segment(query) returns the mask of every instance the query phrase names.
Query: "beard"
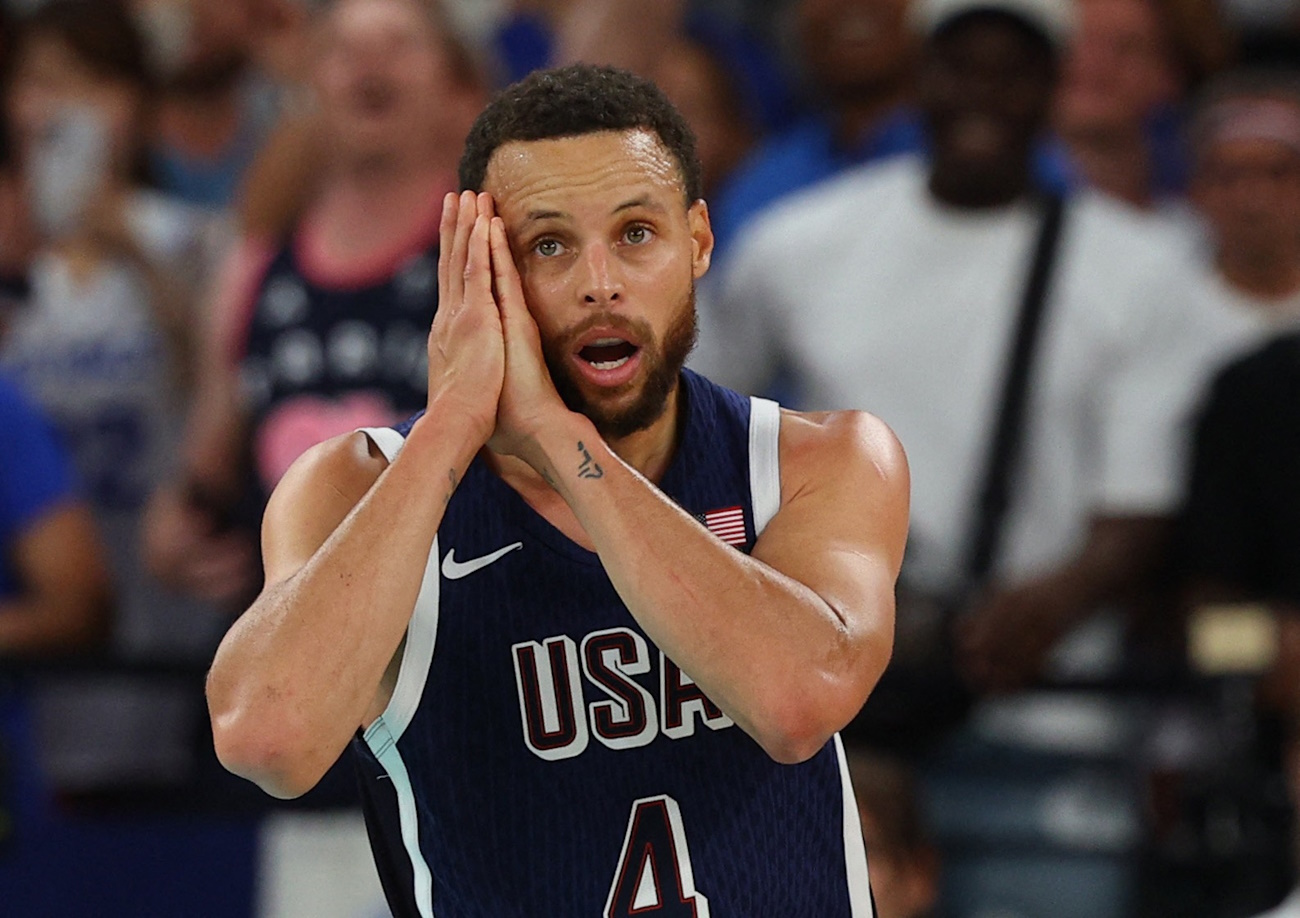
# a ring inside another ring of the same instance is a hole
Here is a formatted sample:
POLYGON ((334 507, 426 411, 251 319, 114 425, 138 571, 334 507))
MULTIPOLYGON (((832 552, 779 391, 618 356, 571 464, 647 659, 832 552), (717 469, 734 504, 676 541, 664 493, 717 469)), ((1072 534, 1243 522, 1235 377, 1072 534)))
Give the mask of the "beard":
POLYGON ((647 323, 613 314, 598 314, 556 339, 542 342, 544 358, 554 386, 567 408, 588 417, 605 440, 620 439, 648 428, 661 418, 667 407, 669 397, 688 356, 695 346, 698 332, 696 318, 694 281, 661 341, 656 341, 647 323), (634 399, 623 407, 608 406, 586 398, 568 364, 578 337, 596 325, 625 331, 642 343, 639 354, 644 367, 644 379, 634 399))

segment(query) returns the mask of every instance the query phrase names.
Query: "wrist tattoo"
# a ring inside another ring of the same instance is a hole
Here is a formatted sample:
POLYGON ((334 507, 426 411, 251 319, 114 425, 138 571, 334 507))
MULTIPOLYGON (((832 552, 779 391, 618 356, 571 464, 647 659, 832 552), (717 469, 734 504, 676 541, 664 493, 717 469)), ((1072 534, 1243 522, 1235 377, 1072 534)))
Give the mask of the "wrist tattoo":
POLYGON ((578 477, 586 479, 598 479, 603 478, 603 470, 599 463, 595 462, 583 442, 579 441, 577 446, 582 456, 582 461, 578 470, 578 477))

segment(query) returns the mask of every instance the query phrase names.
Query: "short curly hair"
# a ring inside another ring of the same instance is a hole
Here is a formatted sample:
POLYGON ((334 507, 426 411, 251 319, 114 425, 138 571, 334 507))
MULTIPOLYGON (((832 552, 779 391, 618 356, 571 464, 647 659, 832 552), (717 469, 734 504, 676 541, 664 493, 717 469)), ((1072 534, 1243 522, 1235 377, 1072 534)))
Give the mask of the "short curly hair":
POLYGON ((683 117, 653 83, 620 69, 585 64, 577 64, 533 73, 499 93, 477 118, 468 135, 459 167, 459 179, 462 190, 481 191, 490 159, 498 148, 512 142, 575 137, 599 132, 644 129, 654 134, 675 160, 679 168, 688 204, 702 197, 702 179, 694 135, 683 117))

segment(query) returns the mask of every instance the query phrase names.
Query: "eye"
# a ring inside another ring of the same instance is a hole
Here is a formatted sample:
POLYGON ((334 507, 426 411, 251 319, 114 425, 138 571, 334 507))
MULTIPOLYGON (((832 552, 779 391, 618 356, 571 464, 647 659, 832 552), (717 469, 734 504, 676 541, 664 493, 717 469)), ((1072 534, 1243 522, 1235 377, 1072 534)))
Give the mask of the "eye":
POLYGON ((535 243, 532 250, 543 258, 552 258, 561 253, 561 244, 556 239, 544 238, 535 243))
POLYGON ((651 237, 651 230, 647 227, 643 225, 633 225, 626 229, 624 233, 624 241, 632 245, 641 245, 648 241, 651 237))

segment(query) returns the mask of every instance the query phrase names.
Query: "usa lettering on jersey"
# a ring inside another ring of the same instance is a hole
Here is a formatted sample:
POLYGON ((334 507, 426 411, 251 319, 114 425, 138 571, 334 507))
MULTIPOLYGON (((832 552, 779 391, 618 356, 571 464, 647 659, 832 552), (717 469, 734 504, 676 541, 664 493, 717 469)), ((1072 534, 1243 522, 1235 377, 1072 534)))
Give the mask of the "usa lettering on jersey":
POLYGON ((644 637, 628 628, 618 627, 591 632, 579 642, 564 634, 511 646, 525 746, 545 761, 558 761, 582 755, 592 739, 613 750, 623 750, 646 746, 661 734, 675 741, 693 736, 699 723, 714 731, 735 725, 705 694, 696 683, 659 650, 656 661, 644 637), (650 674, 654 663, 658 663, 658 697, 633 677, 650 674), (595 690, 595 699, 587 702, 585 685, 595 690))

